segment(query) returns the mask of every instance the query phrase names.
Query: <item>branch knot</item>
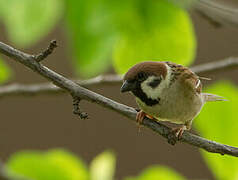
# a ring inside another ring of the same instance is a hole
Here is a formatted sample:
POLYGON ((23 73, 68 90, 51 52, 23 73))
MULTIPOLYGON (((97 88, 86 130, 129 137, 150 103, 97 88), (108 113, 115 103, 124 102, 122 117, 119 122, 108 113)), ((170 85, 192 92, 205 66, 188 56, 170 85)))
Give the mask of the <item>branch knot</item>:
POLYGON ((80 107, 79 109, 79 104, 81 100, 80 98, 73 96, 73 112, 74 114, 79 116, 81 120, 82 119, 88 119, 88 114, 85 112, 81 112, 80 107))

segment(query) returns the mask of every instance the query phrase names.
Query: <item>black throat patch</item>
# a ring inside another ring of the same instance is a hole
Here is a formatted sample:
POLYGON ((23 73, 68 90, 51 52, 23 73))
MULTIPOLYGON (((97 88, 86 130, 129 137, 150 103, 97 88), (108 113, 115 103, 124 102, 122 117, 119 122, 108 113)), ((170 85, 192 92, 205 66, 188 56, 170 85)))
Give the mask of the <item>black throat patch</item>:
POLYGON ((137 88, 137 89, 132 91, 133 94, 137 97, 143 102, 147 105, 149 106, 153 106, 159 104, 160 98, 157 99, 157 100, 149 98, 147 96, 142 90, 140 86, 138 87, 137 88))

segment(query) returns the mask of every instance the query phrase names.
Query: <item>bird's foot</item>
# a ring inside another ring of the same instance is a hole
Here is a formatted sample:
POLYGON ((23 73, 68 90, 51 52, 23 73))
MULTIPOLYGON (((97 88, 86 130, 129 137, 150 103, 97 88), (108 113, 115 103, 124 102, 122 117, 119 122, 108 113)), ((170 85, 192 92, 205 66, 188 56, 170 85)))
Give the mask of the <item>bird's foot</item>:
POLYGON ((168 143, 172 145, 175 145, 178 140, 180 140, 185 130, 187 130, 187 129, 186 125, 181 126, 183 127, 173 128, 172 129, 169 135, 168 136, 168 143))
POLYGON ((185 130, 187 129, 185 125, 181 126, 183 127, 175 128, 173 128, 172 131, 179 140, 180 140, 185 130))
POLYGON ((155 119, 153 117, 145 113, 145 112, 141 110, 137 113, 136 117, 136 121, 138 125, 139 132, 140 132, 141 124, 143 123, 143 119, 146 117, 150 119, 155 119))

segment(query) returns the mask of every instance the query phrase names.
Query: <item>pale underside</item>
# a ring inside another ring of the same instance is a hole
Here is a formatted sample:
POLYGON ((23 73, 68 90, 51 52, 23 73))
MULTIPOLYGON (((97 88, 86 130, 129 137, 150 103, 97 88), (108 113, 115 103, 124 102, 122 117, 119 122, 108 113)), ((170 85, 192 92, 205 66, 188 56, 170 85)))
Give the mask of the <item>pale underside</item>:
MULTIPOLYGON (((204 103, 204 99, 202 93, 197 93, 192 89, 181 84, 180 81, 176 81, 170 86, 166 84, 160 84, 159 88, 152 88, 145 84, 149 83, 145 82, 140 85, 142 89, 150 98, 154 99, 159 98, 159 103, 153 106, 149 106, 144 103, 138 98, 136 98, 136 102, 143 111, 148 114, 160 121, 169 121, 173 123, 180 124, 191 124, 192 120, 198 115, 204 103)), ((165 83, 169 81, 163 81, 160 83, 165 83)), ((150 81, 152 79, 147 80, 150 81)))

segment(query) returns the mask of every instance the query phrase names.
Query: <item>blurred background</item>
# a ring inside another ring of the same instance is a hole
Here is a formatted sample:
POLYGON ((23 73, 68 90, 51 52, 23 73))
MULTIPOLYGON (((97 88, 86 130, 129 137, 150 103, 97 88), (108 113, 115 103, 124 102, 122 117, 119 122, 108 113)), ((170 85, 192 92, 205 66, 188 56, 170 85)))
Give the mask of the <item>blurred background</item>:
MULTIPOLYGON (((52 39, 57 39, 58 47, 53 54, 44 60, 43 64, 55 71, 69 78, 80 79, 87 79, 103 74, 122 74, 135 63, 146 60, 168 60, 188 66, 221 60, 233 56, 238 56, 237 46, 238 42, 238 28, 232 25, 222 24, 216 26, 198 12, 191 2, 185 1, 180 4, 165 0, 152 0, 146 1, 138 0, 122 1, 96 0, 67 0, 44 0, 40 1, 26 0, 19 1, 15 0, 8 1, 0 0, 0 41, 29 53, 37 53, 46 48, 52 39)), ((238 179, 238 159, 236 158, 206 153, 190 145, 179 143, 174 146, 169 145, 165 139, 145 128, 139 133, 136 124, 116 113, 92 103, 82 102, 80 107, 89 114, 90 120, 81 120, 72 113, 72 99, 68 94, 60 95, 45 95, 29 97, 19 96, 4 97, 0 99, 0 112, 1 116, 0 135, 0 158, 11 171, 34 179, 41 179, 40 175, 35 176, 23 169, 34 166, 33 172, 45 166, 36 167, 41 163, 27 161, 32 158, 30 153, 41 155, 45 152, 55 152, 51 149, 64 149, 58 151, 73 153, 78 161, 83 164, 84 171, 93 172, 97 175, 74 176, 70 172, 66 179, 75 179, 100 178, 92 163, 97 155, 106 151, 106 159, 105 178, 101 174, 101 179, 133 179, 158 179, 156 173, 165 174, 164 179, 238 179), (157 165, 150 177, 146 175, 153 165, 157 165), (25 150, 33 150, 23 154, 19 153, 25 150)), ((233 69, 202 75, 213 80, 205 83, 205 91, 218 94, 228 98, 229 102, 206 105, 199 117, 195 119, 192 132, 216 141, 234 146, 238 145, 236 133, 238 129, 237 112, 238 99, 237 78, 237 70, 233 69)), ((1 87, 14 83, 28 84, 46 82, 42 77, 5 56, 0 55, 0 75, 1 87)), ((100 85, 90 86, 90 89, 114 100, 136 108, 134 97, 129 94, 120 94, 120 84, 115 85, 100 85)), ((225 0, 225 3, 235 8, 238 2, 225 0)), ((42 179, 61 179, 53 174, 42 179)), ((103 164, 96 165, 97 169, 104 168, 103 164)), ((65 164, 63 160, 61 164, 63 169, 65 164)))

